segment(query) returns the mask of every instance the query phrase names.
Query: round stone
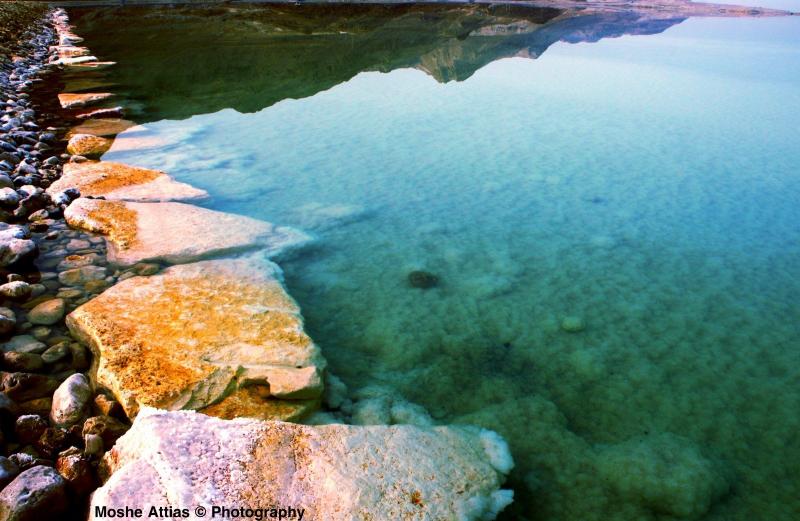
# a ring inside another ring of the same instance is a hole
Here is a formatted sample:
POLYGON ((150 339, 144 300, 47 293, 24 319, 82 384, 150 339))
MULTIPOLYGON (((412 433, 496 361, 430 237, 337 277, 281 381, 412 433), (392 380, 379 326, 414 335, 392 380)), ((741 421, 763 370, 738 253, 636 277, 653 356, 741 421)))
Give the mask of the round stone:
POLYGON ((31 323, 39 325, 52 325, 63 319, 65 312, 65 300, 58 298, 43 302, 35 307, 29 312, 28 319, 31 323))

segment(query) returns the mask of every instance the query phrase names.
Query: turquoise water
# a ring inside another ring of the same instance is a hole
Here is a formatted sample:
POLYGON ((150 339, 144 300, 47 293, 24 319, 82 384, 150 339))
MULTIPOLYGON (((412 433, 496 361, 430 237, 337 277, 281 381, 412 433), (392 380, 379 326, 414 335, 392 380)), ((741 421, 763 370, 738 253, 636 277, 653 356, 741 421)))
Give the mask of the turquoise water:
POLYGON ((793 520, 800 516, 800 152, 800 18, 783 19, 690 19, 656 35, 623 37, 578 44, 556 43, 536 60, 518 57, 495 60, 461 82, 440 83, 418 68, 364 73, 308 97, 280 101, 256 112, 221 111, 147 123, 148 133, 162 140, 146 153, 112 149, 104 158, 164 170, 211 193, 209 207, 303 228, 316 236, 315 247, 282 262, 291 294, 301 303, 309 331, 353 396, 379 407, 400 397, 424 407, 438 423, 475 423, 497 430, 510 441, 517 465, 510 479, 517 498, 506 518, 537 520, 793 520), (408 274, 422 269, 438 276, 438 286, 427 289, 410 287, 408 274), (581 331, 567 331, 565 320, 583 323, 581 331))

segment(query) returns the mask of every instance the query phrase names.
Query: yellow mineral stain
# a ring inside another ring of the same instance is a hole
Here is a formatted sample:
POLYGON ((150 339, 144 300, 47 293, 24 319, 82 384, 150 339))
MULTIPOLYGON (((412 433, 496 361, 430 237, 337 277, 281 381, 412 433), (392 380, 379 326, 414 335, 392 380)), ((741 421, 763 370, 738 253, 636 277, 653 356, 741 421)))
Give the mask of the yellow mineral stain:
POLYGON ((124 203, 115 201, 98 201, 98 206, 88 212, 88 218, 94 222, 98 232, 109 237, 121 249, 125 249, 132 246, 136 243, 137 231, 137 215, 135 211, 128 208, 124 203))

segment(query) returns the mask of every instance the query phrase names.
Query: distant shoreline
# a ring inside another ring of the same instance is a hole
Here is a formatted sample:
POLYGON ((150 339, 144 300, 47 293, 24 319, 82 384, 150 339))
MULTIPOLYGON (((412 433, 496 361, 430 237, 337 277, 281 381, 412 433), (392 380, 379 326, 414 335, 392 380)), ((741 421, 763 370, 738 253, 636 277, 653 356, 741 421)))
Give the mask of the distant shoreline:
MULTIPOLYGON (((469 2, 461 0, 446 0, 418 2, 403 0, 352 0, 348 1, 330 0, 305 0, 301 2, 290 0, 225 0, 225 4, 251 4, 255 3, 274 4, 443 4, 465 4, 470 3, 591 10, 655 10, 690 16, 733 17, 745 16, 749 17, 760 16, 768 17, 798 15, 799 13, 785 10, 727 4, 703 3, 684 0, 522 0, 513 1, 474 0, 469 2)), ((45 0, 35 0, 52 6, 71 7, 105 7, 173 5, 178 4, 191 5, 213 4, 222 3, 222 0, 65 0, 58 1, 45 0)))

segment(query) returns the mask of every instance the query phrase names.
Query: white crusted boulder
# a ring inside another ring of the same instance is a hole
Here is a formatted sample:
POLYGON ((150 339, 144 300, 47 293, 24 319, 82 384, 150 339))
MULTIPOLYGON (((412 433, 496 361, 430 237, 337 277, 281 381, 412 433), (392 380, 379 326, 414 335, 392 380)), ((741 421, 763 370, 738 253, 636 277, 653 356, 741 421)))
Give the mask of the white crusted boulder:
POLYGON ((273 256, 306 244, 311 238, 301 231, 246 217, 219 212, 181 203, 137 203, 79 198, 70 205, 65 212, 65 217, 70 226, 105 235, 108 243, 108 258, 111 263, 125 266, 147 261, 163 261, 176 264, 258 248, 273 256))
POLYGON ((296 419, 317 409, 323 389, 322 374, 325 363, 318 349, 304 332, 298 306, 282 287, 280 268, 260 255, 242 258, 207 261, 171 267, 156 276, 129 278, 78 308, 67 317, 67 325, 73 333, 91 347, 95 355, 96 383, 111 390, 130 417, 135 416, 140 406, 155 406, 165 409, 196 409, 211 415, 229 418, 242 416, 269 419, 296 419))
POLYGON ((104 161, 89 161, 80 163, 68 163, 64 165, 62 176, 46 190, 53 197, 69 188, 77 188, 83 196, 102 196, 108 200, 145 201, 154 202, 184 200, 194 200, 206 198, 208 194, 203 190, 195 188, 188 184, 175 181, 166 172, 130 166, 120 163, 104 161))
POLYGON ((104 458, 104 470, 112 476, 92 497, 90 520, 100 508, 143 508, 146 513, 152 505, 195 511, 197 506, 218 507, 303 509, 303 519, 340 521, 360 519, 383 520, 466 520, 493 519, 513 498, 512 491, 500 490, 505 475, 492 464, 499 454, 509 459, 506 443, 495 433, 471 427, 361 426, 337 425, 315 426, 248 420, 224 421, 194 413, 146 410, 104 458))

